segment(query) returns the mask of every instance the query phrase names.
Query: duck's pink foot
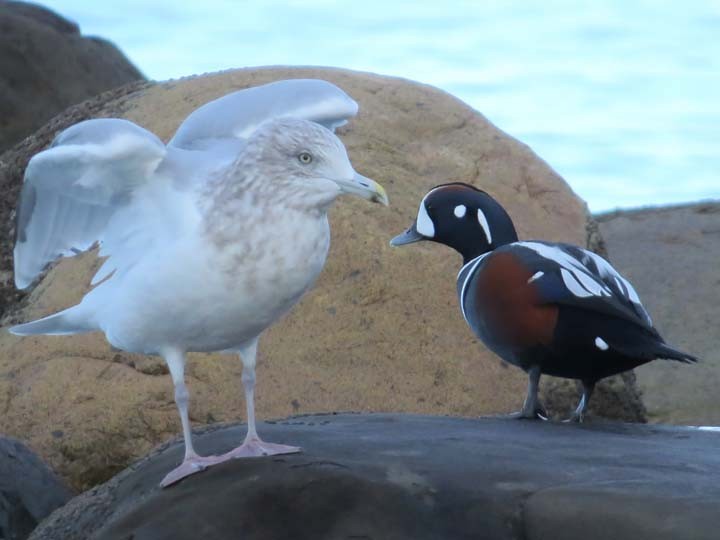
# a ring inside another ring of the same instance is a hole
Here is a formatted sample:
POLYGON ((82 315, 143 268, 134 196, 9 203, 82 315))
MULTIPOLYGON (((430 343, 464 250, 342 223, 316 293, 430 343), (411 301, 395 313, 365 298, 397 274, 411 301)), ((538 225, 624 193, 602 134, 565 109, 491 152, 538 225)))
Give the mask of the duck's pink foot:
POLYGON ((165 488, 180 481, 186 477, 204 470, 211 466, 224 461, 215 456, 203 457, 199 456, 185 459, 182 464, 167 474, 160 484, 160 488, 165 488))
POLYGON ((296 453, 302 452, 300 447, 291 446, 265 442, 257 438, 248 439, 240 446, 216 458, 222 460, 237 459, 242 458, 267 456, 296 453))

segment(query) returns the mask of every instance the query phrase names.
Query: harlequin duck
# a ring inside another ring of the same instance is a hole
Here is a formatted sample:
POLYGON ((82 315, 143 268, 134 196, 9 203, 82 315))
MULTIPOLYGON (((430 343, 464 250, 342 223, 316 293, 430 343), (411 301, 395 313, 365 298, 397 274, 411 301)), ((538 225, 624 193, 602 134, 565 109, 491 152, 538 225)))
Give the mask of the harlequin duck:
POLYGON ((546 414, 538 399, 538 385, 541 374, 581 380, 584 394, 570 420, 582 422, 595 385, 598 380, 636 367, 659 358, 695 363, 696 358, 667 345, 654 327, 633 286, 604 259, 596 254, 576 246, 542 241, 519 241, 513 222, 502 206, 488 194, 468 184, 452 183, 434 187, 421 201, 416 220, 408 230, 391 241, 393 247, 428 239, 446 245, 462 254, 463 264, 457 279, 457 290, 461 309, 466 322, 486 346, 506 361, 525 370, 529 377, 528 393, 522 410, 514 415, 520 418, 547 418, 546 414))

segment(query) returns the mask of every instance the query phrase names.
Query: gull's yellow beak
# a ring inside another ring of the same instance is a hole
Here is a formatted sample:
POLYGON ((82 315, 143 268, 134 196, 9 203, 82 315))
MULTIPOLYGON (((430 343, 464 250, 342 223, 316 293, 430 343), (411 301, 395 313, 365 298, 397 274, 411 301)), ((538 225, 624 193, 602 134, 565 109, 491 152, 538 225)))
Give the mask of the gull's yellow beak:
POLYGON ((349 180, 337 180, 335 181, 343 193, 353 194, 369 200, 375 202, 388 206, 389 202, 385 189, 378 183, 357 173, 349 180))

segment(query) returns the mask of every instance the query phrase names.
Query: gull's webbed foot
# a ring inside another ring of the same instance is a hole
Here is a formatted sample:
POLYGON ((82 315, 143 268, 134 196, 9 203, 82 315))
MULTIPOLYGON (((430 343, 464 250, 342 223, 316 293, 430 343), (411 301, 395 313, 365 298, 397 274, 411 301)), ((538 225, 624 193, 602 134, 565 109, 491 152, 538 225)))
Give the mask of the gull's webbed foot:
POLYGON ((218 457, 222 461, 233 459, 268 456, 297 453, 302 452, 300 447, 265 442, 255 437, 246 439, 242 445, 218 457))
POLYGON ((160 488, 166 488, 193 474, 204 471, 207 468, 220 462, 216 456, 210 456, 206 457, 198 456, 194 456, 185 459, 181 465, 174 469, 164 477, 160 484, 160 488))

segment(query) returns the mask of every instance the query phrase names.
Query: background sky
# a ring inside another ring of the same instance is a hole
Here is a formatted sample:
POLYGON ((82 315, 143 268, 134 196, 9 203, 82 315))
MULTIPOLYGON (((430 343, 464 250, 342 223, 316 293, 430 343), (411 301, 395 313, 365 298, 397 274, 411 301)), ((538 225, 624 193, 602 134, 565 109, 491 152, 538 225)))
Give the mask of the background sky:
POLYGON ((160 80, 237 67, 284 64, 336 66, 404 77, 437 86, 466 101, 505 131, 528 144, 572 185, 593 211, 720 198, 720 2, 716 0, 663 1, 619 0, 584 2, 557 0, 520 0, 401 2, 373 0, 334 2, 327 0, 288 1, 196 0, 123 1, 51 0, 42 3, 78 23, 84 35, 97 35, 115 42, 149 78, 160 80))

